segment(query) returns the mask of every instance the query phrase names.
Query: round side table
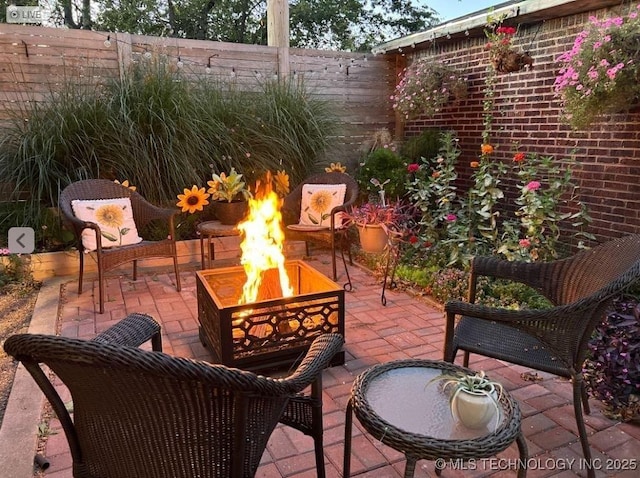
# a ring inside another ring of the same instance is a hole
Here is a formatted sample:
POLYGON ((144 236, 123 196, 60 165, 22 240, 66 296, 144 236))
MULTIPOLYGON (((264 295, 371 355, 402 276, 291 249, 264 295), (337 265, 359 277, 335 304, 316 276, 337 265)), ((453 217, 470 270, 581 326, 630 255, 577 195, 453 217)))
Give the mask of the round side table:
POLYGON ((202 269, 211 268, 212 261, 215 260, 215 247, 213 238, 220 237, 238 236, 239 232, 235 225, 225 225, 218 221, 207 221, 201 223, 196 226, 196 231, 200 239, 201 261, 202 269), (206 254, 207 262, 205 267, 205 265, 205 256, 206 254), (205 254, 205 248, 208 253, 205 254), (206 240, 206 249, 205 246, 205 238, 206 240))
POLYGON ((428 360, 410 359, 390 362, 374 366, 364 371, 355 379, 346 412, 345 429, 344 478, 350 475, 352 419, 354 413, 364 429, 382 443, 404 453, 406 458, 405 478, 413 477, 416 463, 420 459, 435 460, 437 476, 448 462, 455 465, 493 456, 516 442, 519 450, 518 478, 526 477, 527 447, 521 431, 521 413, 517 404, 505 390, 499 399, 500 413, 498 423, 479 430, 467 429, 452 418, 449 406, 449 398, 438 381, 428 382, 442 373, 473 372, 468 369, 447 362, 428 360))

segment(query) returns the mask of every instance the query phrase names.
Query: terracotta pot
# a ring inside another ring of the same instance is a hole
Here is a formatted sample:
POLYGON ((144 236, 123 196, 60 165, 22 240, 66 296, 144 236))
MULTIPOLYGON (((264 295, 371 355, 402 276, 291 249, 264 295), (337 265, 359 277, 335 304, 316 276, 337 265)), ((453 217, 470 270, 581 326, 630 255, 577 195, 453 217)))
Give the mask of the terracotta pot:
POLYGON ((497 396, 495 390, 489 395, 460 390, 453 399, 451 404, 453 415, 466 427, 472 429, 482 429, 496 422, 496 415, 498 412, 497 396))
POLYGON ((387 246, 389 241, 388 233, 381 227, 383 226, 376 224, 371 225, 357 225, 359 233, 361 247, 364 252, 373 253, 382 253, 387 246))
POLYGON ((216 218, 224 225, 234 225, 244 219, 248 209, 248 202, 243 200, 241 201, 231 201, 233 202, 220 201, 213 203, 216 218))

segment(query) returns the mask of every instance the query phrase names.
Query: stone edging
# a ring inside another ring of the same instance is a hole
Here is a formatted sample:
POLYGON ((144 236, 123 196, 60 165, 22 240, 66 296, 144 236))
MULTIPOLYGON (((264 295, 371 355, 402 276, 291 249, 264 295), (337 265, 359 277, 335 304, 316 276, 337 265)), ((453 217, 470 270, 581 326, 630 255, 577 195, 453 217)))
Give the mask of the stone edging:
MULTIPOLYGON (((7 478, 23 478, 33 476, 34 458, 38 441, 38 427, 44 403, 44 396, 38 386, 21 363, 17 369, 0 431, 0 463, 2 463, 2 477, 7 478)), ((28 331, 33 334, 55 334, 60 302, 60 293, 61 285, 70 279, 66 278, 55 278, 44 281, 38 295, 28 331)))

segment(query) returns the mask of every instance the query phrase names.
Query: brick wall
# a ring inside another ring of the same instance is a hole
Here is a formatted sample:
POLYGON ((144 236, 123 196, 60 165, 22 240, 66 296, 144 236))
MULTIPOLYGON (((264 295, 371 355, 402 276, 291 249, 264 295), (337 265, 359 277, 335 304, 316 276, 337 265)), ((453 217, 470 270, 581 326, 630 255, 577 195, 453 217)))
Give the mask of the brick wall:
MULTIPOLYGON (((593 125, 589 131, 572 131, 560 118, 560 104, 552 90, 558 66, 554 59, 572 46, 575 35, 588 23, 588 15, 603 16, 610 12, 606 8, 598 11, 546 20, 541 23, 520 27, 513 45, 524 51, 528 51, 534 59, 533 70, 498 75, 495 99, 495 118, 491 136, 493 144, 498 146, 495 156, 496 160, 511 161, 514 143, 520 144, 519 150, 554 156, 559 160, 575 152, 577 160, 573 175, 580 188, 580 200, 586 204, 593 221, 590 231, 601 241, 630 233, 640 232, 640 187, 637 182, 640 171, 640 109, 634 108, 626 114, 618 114, 593 125)), ((444 61, 468 75, 469 97, 459 104, 448 106, 436 118, 419 118, 404 125, 404 135, 408 137, 419 134, 424 128, 443 128, 456 130, 462 150, 458 170, 461 188, 468 186, 470 171, 469 162, 477 158, 481 145, 483 88, 489 56, 484 49, 485 37, 471 37, 458 40, 437 39, 429 49, 406 56, 407 63, 417 56, 428 56, 437 61, 444 61)), ((513 198, 513 189, 506 193, 513 198)))

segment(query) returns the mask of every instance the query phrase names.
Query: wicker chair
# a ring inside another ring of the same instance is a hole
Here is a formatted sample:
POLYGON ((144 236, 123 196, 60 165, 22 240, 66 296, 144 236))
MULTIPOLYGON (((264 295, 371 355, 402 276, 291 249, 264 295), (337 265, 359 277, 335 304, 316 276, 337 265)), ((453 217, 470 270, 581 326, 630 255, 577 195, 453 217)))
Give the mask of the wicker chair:
MULTIPOLYGON (((145 478, 240 477, 254 476, 270 436, 279 421, 301 428, 301 419, 317 420, 316 409, 300 398, 300 394, 309 384, 319 384, 322 371, 344 342, 341 335, 324 333, 313 342, 305 358, 292 375, 283 379, 273 379, 249 372, 132 347, 150 339, 158 346, 159 326, 148 316, 135 314, 93 340, 86 341, 55 336, 22 334, 9 337, 4 346, 7 352, 23 363, 45 394, 62 425, 71 449, 74 477, 90 478, 127 477, 145 478), (73 418, 69 413, 40 363, 51 369, 68 388, 73 399, 73 418)), ((317 474, 324 478, 324 461, 321 436, 316 441, 317 474)), ((322 414, 320 403, 320 435, 322 414)))
POLYGON ((85 228, 90 228, 96 231, 97 243, 96 255, 98 271, 99 293, 99 307, 100 313, 104 313, 105 292, 105 273, 125 263, 133 261, 133 281, 137 280, 137 260, 152 257, 169 257, 173 258, 176 281, 176 288, 179 292, 181 288, 176 251, 174 217, 179 211, 157 207, 146 201, 140 194, 110 180, 96 179, 89 179, 76 182, 69 185, 60 193, 59 206, 65 218, 72 224, 78 243, 80 267, 78 293, 82 293, 85 251, 81 238, 82 232, 85 228), (103 247, 102 238, 98 224, 81 220, 76 217, 71 204, 73 200, 111 199, 129 197, 131 201, 134 220, 139 232, 150 222, 155 220, 167 222, 169 227, 169 235, 167 239, 156 241, 144 240, 140 243, 109 248, 103 247))
MULTIPOLYGON (((588 353, 588 342, 595 327, 602 319, 610 300, 640 277, 640 235, 631 235, 602 244, 590 250, 582 251, 569 258, 548 263, 511 262, 489 257, 477 257, 473 259, 470 279, 469 302, 451 301, 446 304, 445 361, 453 362, 458 350, 464 350, 464 365, 468 366, 470 352, 570 378, 573 384, 573 399, 576 422, 585 459, 591 464, 591 454, 583 414, 590 412, 582 374, 582 365, 588 353), (539 291, 556 306, 545 310, 507 310, 474 304, 478 276, 485 276, 506 279, 526 284, 539 291)), ((590 469, 589 476, 594 477, 594 470, 590 469)))
POLYGON ((331 247, 333 280, 337 282, 336 248, 339 247, 347 278, 346 289, 351 289, 351 282, 344 255, 344 249, 348 252, 350 264, 353 265, 350 248, 348 242, 347 227, 335 227, 335 215, 341 211, 349 211, 356 201, 359 194, 358 185, 354 178, 346 174, 338 172, 316 174, 306 179, 301 183, 286 196, 282 207, 283 221, 287 227, 285 233, 287 240, 294 240, 305 241, 306 255, 310 256, 309 242, 320 243, 331 247), (301 211, 302 189, 305 184, 346 184, 345 200, 342 205, 334 208, 331 212, 331 226, 327 229, 307 231, 293 230, 288 226, 299 223, 301 211))

